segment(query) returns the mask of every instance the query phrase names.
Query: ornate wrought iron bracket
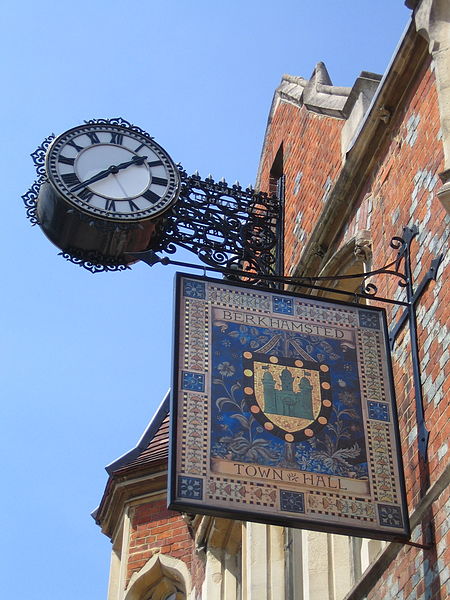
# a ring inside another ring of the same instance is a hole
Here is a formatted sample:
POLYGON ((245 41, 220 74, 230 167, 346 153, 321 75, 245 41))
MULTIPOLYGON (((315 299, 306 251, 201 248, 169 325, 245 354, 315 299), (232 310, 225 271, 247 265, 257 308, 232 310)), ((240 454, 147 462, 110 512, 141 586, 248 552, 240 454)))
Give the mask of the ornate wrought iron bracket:
MULTIPOLYGON (((255 274, 278 274, 282 267, 282 202, 277 196, 255 191, 251 186, 244 189, 237 181, 231 186, 223 179, 217 183, 210 175, 203 181, 198 173, 188 176, 184 169, 178 164, 182 183, 180 197, 159 223, 157 232, 149 250, 174 254, 178 247, 194 252, 202 262, 211 267, 240 270, 245 269, 255 274)), ((37 172, 37 180, 22 198, 27 211, 27 217, 33 225, 39 224, 36 211, 40 187, 46 180, 44 165, 46 151, 55 135, 51 135, 32 155, 37 172)), ((83 267, 92 272, 115 271, 128 268, 124 259, 96 256, 94 252, 84 253, 69 248, 60 254, 69 261, 83 267)), ((106 228, 112 224, 106 223, 106 228)))
POLYGON ((150 250, 172 254, 180 247, 195 253, 204 264, 217 269, 246 270, 254 274, 277 275, 277 267, 280 263, 280 248, 282 213, 281 201, 276 197, 260 192, 255 192, 252 187, 243 189, 238 182, 230 186, 224 179, 216 183, 210 175, 203 181, 197 172, 189 177, 180 165, 182 185, 180 197, 166 216, 161 225, 157 239, 150 250))

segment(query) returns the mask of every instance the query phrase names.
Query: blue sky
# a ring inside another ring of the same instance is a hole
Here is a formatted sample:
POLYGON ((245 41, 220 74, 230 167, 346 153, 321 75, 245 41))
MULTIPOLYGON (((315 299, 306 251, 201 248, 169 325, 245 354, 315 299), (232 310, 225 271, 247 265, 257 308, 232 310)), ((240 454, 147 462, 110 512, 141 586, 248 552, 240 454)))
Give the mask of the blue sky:
POLYGON ((272 95, 284 72, 309 78, 317 61, 324 61, 335 85, 351 86, 362 70, 383 73, 411 15, 400 0, 278 0, 230 0, 226 2, 151 0, 126 3, 113 0, 66 2, 4 0, 0 28, 0 48, 3 88, 0 98, 4 224, 1 240, 4 288, 1 297, 1 360, 2 404, 0 409, 2 470, 2 596, 34 600, 92 600, 106 597, 111 545, 89 516, 100 500, 107 478, 103 467, 134 446, 169 387, 171 359, 172 267, 138 265, 123 273, 92 274, 65 261, 37 227, 30 227, 20 197, 36 179, 30 153, 53 131, 56 135, 88 119, 121 116, 148 131, 188 171, 248 184, 254 182, 272 95))

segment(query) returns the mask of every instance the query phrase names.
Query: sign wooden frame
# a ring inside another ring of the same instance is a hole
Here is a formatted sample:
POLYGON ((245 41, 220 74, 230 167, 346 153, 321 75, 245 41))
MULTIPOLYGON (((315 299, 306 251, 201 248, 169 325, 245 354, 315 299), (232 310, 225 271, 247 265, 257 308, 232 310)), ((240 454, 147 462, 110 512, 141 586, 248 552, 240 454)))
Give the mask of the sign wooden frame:
POLYGON ((180 511, 388 540, 407 541, 410 535, 399 434, 385 311, 375 307, 252 287, 221 280, 178 273, 176 277, 173 383, 171 401, 171 430, 168 501, 169 508, 180 511))

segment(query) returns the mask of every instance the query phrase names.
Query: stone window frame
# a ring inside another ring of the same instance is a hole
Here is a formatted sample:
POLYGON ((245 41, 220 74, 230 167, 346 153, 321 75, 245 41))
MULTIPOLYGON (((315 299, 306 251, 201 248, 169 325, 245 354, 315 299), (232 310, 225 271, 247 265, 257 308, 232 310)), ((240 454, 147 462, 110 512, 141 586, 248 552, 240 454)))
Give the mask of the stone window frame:
POLYGON ((139 572, 133 574, 123 600, 167 600, 172 597, 176 600, 188 600, 191 596, 192 586, 191 577, 187 565, 181 560, 162 553, 157 553, 149 559, 139 572))

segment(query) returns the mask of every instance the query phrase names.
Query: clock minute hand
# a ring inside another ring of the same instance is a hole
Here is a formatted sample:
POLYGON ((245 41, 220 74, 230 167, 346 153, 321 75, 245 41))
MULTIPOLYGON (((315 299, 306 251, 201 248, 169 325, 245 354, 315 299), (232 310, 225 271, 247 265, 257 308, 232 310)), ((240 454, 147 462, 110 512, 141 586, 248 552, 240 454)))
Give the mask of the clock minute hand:
POLYGON ((148 157, 146 156, 134 156, 131 160, 121 163, 118 165, 112 165, 88 179, 82 182, 71 188, 71 192, 75 192, 110 175, 111 174, 115 174, 131 165, 142 165, 148 157))

